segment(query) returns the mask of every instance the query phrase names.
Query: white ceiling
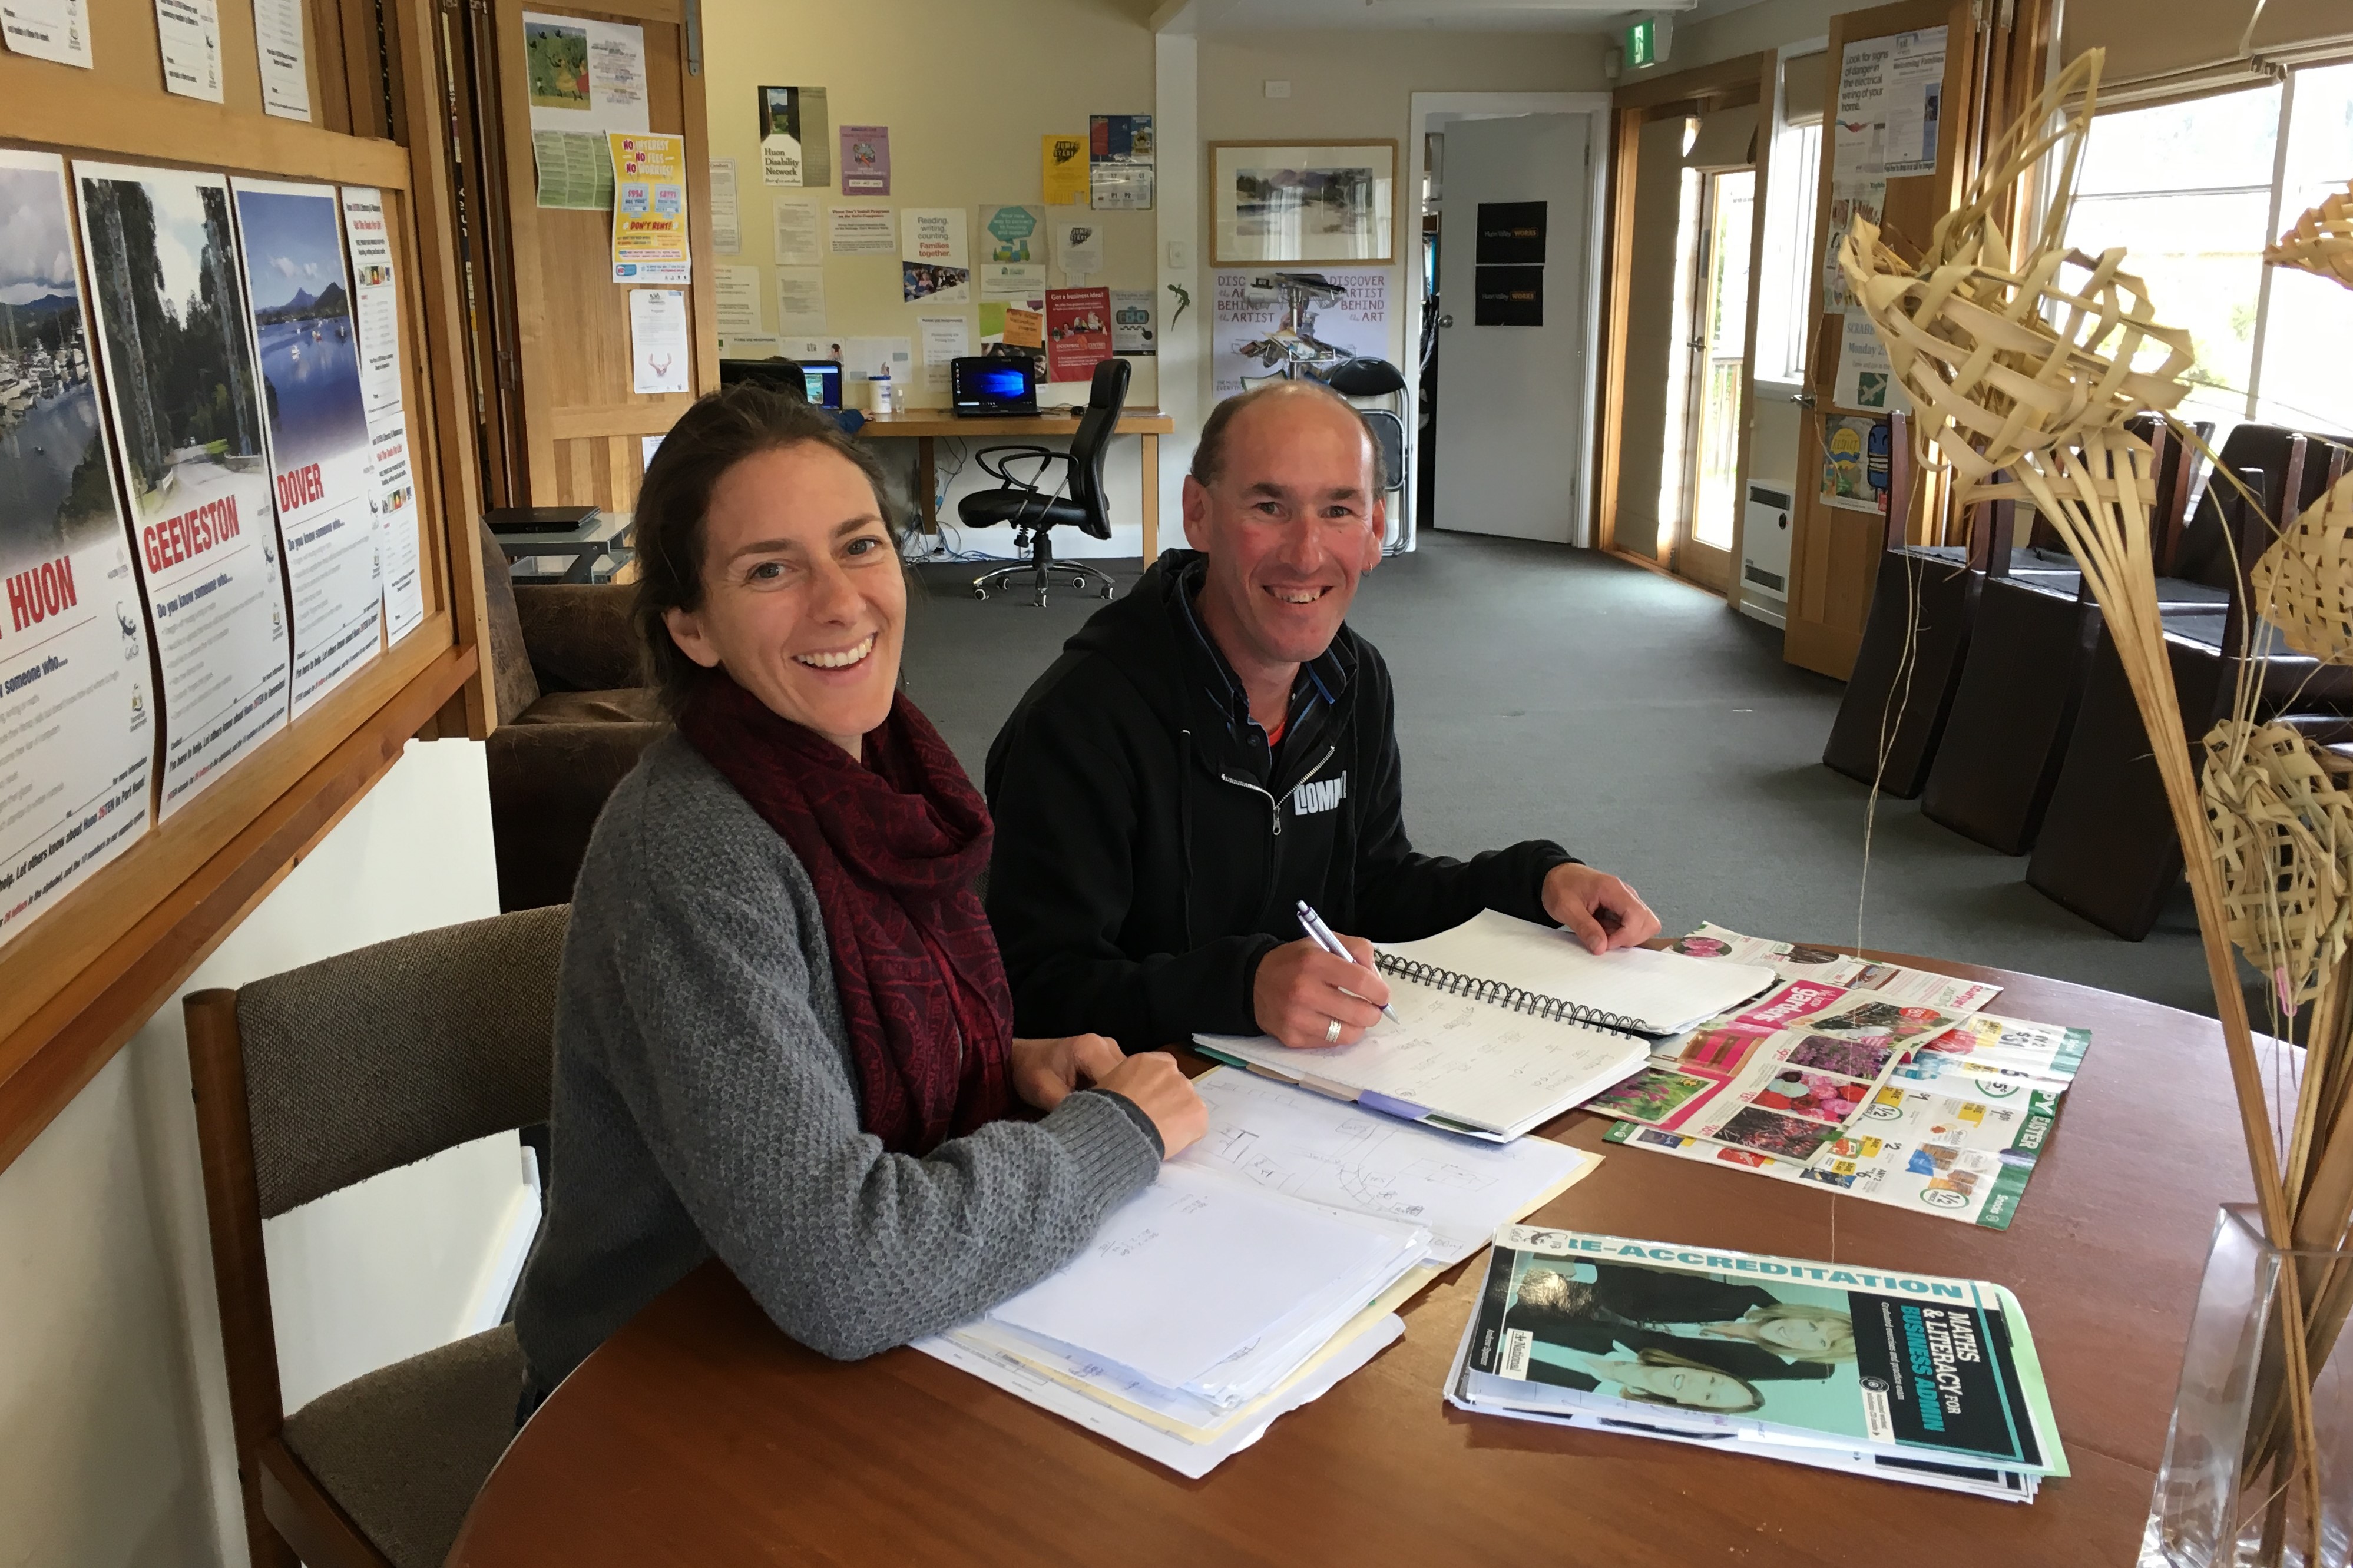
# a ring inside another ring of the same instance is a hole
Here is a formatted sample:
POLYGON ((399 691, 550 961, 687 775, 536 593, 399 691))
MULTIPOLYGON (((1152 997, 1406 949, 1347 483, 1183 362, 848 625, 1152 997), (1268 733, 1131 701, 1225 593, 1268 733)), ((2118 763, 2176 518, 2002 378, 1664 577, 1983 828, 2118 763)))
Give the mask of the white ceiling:
POLYGON ((1753 5, 1757 0, 1663 0, 1658 4, 1630 9, 1623 0, 1167 0, 1152 17, 1155 30, 1207 33, 1278 31, 1434 29, 1471 31, 1609 32, 1646 14, 1669 13, 1686 22, 1753 5))

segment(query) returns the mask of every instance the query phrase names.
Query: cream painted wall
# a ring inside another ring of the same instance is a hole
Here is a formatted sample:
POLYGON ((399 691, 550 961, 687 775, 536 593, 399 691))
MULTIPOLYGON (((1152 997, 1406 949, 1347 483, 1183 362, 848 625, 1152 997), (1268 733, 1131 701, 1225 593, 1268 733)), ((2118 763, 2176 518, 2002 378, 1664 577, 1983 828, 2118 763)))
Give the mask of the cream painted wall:
MULTIPOLYGON (((992 0, 985 6, 952 0, 704 0, 705 88, 712 156, 736 158, 744 251, 718 261, 760 267, 764 324, 776 331, 772 214, 777 198, 814 198, 818 204, 964 208, 1041 201, 1040 137, 1087 132, 1090 114, 1155 112, 1155 38, 1134 8, 1108 0, 992 0), (891 131, 892 195, 869 203, 831 189, 783 190, 760 184, 756 89, 763 85, 824 86, 837 164, 840 124, 883 124, 891 131)), ((905 336, 918 341, 919 316, 976 313, 976 302, 947 306, 902 301, 898 258, 826 256, 824 267, 828 334, 905 336)), ((1049 219, 1089 216, 1103 231, 1106 270, 1079 279, 1086 286, 1158 289, 1155 211, 1099 213, 1068 206, 1048 209, 1049 219)), ((1057 554, 1136 554, 1140 546, 1140 460, 1136 440, 1114 440, 1107 469, 1115 537, 1103 543, 1057 530, 1057 554)), ((1130 405, 1155 406, 1158 391, 1154 359, 1135 358, 1130 405)), ((1010 532, 1003 528, 965 533, 965 546, 1009 556, 1010 532)), ((951 485, 942 515, 953 521, 955 497, 996 483, 970 468, 951 485)), ((895 440, 881 447, 898 473, 913 476, 913 442, 895 440)), ((1084 382, 1044 388, 1040 402, 1083 403, 1084 382)), ((919 364, 908 405, 944 405, 946 395, 924 390, 919 364)), ((939 453, 943 482, 957 456, 944 441, 939 453)), ((1163 511, 1163 540, 1170 536, 1174 514, 1163 511)))
MULTIPOLYGON (((154 1568, 243 1563, 246 1558, 180 1007, 176 999, 156 1014, 0 1178, 0 1565, 154 1568)), ((396 1173, 271 1223, 267 1238, 289 1401, 471 1328, 487 1276, 533 1213, 512 1133, 396 1173)), ((218 948, 183 990, 233 984, 408 931, 496 913, 486 775, 480 744, 417 743, 218 948)))
MULTIPOLYGON (((1411 95, 1417 92, 1599 91, 1607 88, 1601 66, 1605 40, 1598 35, 1396 29, 1321 33, 1244 33, 1207 35, 1199 42, 1200 134, 1203 141, 1387 139, 1398 142, 1400 182, 1414 165, 1409 143, 1411 95), (1289 82, 1289 98, 1268 99, 1264 84, 1271 79, 1289 82)), ((1410 363, 1404 349, 1403 253, 1388 269, 1392 322, 1388 357, 1402 367, 1410 363)), ((1205 409, 1211 401, 1209 298, 1197 294, 1202 338, 1201 396, 1205 409)), ((1400 247, 1412 244, 1419 192, 1400 191, 1397 237, 1400 247)), ((1214 289, 1207 195, 1198 240, 1204 289, 1214 289)))

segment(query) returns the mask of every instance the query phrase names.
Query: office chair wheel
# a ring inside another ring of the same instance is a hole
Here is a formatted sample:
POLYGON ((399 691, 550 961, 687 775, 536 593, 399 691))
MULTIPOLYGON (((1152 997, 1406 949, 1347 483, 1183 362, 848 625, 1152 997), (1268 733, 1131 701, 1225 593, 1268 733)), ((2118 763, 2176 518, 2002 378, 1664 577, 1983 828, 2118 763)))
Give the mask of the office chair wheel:
POLYGON ((989 595, 988 592, 986 588, 976 586, 973 591, 976 600, 985 602, 988 599, 989 595))

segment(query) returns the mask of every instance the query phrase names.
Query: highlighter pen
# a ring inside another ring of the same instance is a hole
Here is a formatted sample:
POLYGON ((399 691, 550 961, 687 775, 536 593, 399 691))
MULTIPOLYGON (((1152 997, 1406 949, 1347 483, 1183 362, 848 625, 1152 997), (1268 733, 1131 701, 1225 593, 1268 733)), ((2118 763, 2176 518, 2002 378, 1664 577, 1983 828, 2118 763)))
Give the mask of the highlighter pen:
MULTIPOLYGON (((1307 937, 1325 952, 1358 967, 1362 966, 1307 902, 1303 900, 1296 903, 1296 915, 1307 937)), ((1383 1015, 1393 1022, 1401 1022, 1391 1007, 1384 1004, 1378 1005, 1383 1015)), ((1361 1001, 1370 998, 1357 997, 1361 1001)))

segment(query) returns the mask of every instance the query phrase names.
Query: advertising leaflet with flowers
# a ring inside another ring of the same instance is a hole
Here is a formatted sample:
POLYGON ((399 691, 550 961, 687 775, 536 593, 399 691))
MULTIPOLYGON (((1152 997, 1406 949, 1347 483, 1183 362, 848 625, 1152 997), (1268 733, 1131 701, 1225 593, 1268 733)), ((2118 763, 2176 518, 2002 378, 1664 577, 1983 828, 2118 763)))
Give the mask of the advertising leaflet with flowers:
POLYGON ((1467 1410, 1581 1426, 2030 1502, 2042 1479, 2069 1474, 2033 1342, 2015 1296, 1991 1283, 1513 1225, 1499 1229, 1481 1293, 1449 1381, 1449 1402, 1467 1410))

